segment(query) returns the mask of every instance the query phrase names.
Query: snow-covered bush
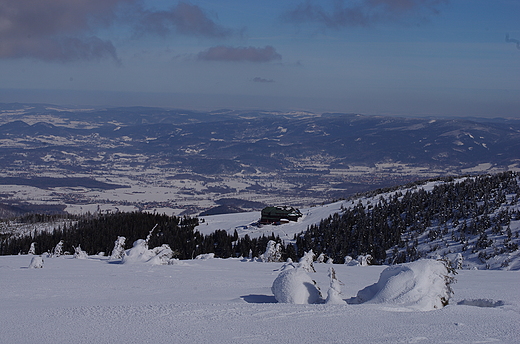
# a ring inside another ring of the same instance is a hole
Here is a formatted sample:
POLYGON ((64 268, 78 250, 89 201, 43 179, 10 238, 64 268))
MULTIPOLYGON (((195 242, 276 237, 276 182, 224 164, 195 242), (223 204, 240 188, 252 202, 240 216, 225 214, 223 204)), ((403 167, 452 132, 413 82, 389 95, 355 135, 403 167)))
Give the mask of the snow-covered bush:
POLYGON ((118 237, 114 244, 114 248, 112 251, 110 258, 111 260, 122 259, 124 255, 125 251, 125 246, 126 238, 122 236, 118 236, 118 237))
POLYGON ((125 252, 122 262, 125 263, 129 263, 144 262, 156 265, 168 264, 170 259, 173 255, 173 252, 169 246, 170 245, 164 244, 159 247, 153 249, 149 249, 147 241, 143 239, 139 239, 134 242, 133 247, 125 252))
POLYGON ((43 258, 40 256, 36 256, 32 257, 29 267, 30 268, 43 268, 44 262, 43 258))
POLYGON ((52 257, 58 257, 62 255, 63 253, 63 247, 64 243, 63 240, 60 240, 58 244, 55 247, 52 254, 52 257))
POLYGON ((75 252, 74 254, 74 258, 79 259, 87 259, 88 257, 88 256, 87 252, 83 251, 80 246, 79 244, 78 246, 74 248, 75 252))
POLYGON ((155 248, 150 251, 152 251, 154 255, 148 262, 154 265, 167 265, 173 256, 173 252, 169 245, 168 244, 164 244, 159 247, 155 247, 155 248))
POLYGON ((299 267, 308 272, 316 272, 316 271, 313 264, 315 255, 311 249, 310 251, 306 252, 300 260, 298 266, 299 267))
POLYGON ((281 261, 282 253, 282 248, 280 243, 276 243, 275 241, 271 240, 267 243, 266 251, 260 257, 263 263, 264 262, 279 262, 281 261))
POLYGON ((302 267, 298 267, 293 269, 288 269, 280 273, 274 281, 271 288, 276 300, 280 303, 303 304, 308 304, 317 303, 321 298, 320 292, 316 284, 302 267))
POLYGON ((328 274, 330 281, 330 285, 325 303, 330 304, 343 304, 347 303, 341 298, 341 288, 342 282, 337 279, 336 276, 335 271, 333 267, 329 267, 329 274, 328 274))
POLYGON ((355 300, 358 303, 377 303, 392 304, 402 306, 416 310, 426 311, 441 308, 447 305, 453 293, 451 285, 454 281, 452 273, 443 261, 425 259, 409 263, 391 266, 382 271, 378 282, 359 291, 355 300))
POLYGON ((361 264, 356 260, 355 260, 350 256, 345 256, 344 263, 345 264, 349 266, 358 266, 361 264))
POLYGON ((324 253, 322 253, 317 257, 316 262, 317 263, 325 263, 325 261, 326 257, 324 253))
POLYGON ((358 256, 357 261, 358 261, 360 266, 367 266, 371 264, 372 260, 372 256, 369 254, 365 255, 362 255, 358 256))

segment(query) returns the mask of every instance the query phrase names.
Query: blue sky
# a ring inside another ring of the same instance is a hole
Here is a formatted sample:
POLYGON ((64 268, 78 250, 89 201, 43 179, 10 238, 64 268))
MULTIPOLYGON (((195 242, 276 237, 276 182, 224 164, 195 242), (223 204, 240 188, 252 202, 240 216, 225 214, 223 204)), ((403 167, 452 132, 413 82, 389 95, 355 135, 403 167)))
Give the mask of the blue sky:
POLYGON ((354 113, 414 116, 461 116, 520 117, 520 0, 265 0, 183 1, 157 0, 0 0, 0 102, 43 102, 63 104, 121 106, 141 105, 208 110, 222 108, 247 109, 328 111, 354 113))

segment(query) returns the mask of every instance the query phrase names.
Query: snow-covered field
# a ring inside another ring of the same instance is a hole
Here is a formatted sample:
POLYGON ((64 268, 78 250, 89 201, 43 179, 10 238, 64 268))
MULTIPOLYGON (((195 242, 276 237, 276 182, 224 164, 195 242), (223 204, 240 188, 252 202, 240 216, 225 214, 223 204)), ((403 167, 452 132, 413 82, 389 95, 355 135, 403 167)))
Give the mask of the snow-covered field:
MULTIPOLYGON (((277 303, 270 288, 282 264, 244 261, 237 259, 217 259, 178 261, 176 265, 152 265, 144 263, 123 264, 100 256, 91 256, 87 259, 74 259, 70 256, 46 258, 42 269, 28 269, 32 255, 0 256, 0 343, 210 343, 488 343, 518 343, 520 336, 520 271, 461 270, 456 277, 453 299, 447 307, 430 311, 417 311, 384 303, 374 304, 311 304, 301 305, 277 303)), ((352 266, 333 264, 337 278, 343 282, 341 298, 348 300, 360 290, 377 282, 384 266, 352 266)), ((328 272, 329 264, 315 264, 317 273, 309 273, 325 294, 329 285, 328 272)))

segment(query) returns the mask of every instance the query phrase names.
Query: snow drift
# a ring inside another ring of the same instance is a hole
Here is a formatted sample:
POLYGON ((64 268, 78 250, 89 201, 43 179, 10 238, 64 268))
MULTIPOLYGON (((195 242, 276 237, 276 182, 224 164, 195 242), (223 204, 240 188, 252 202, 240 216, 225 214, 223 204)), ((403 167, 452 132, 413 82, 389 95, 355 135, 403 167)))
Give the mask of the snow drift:
POLYGON ((454 280, 444 263, 440 261, 427 259, 399 265, 391 266, 382 271, 378 282, 359 291, 356 298, 354 299, 354 303, 368 303, 398 305, 415 310, 426 311, 441 308, 447 304, 451 296, 452 292, 450 285, 454 280))

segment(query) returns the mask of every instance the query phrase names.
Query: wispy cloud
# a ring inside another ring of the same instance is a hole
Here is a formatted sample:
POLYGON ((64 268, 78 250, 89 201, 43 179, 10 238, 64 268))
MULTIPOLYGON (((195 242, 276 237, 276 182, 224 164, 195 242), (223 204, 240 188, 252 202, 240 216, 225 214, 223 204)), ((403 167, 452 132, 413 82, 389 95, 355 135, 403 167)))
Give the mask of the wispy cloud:
POLYGON ((272 79, 267 79, 259 77, 256 77, 252 79, 253 82, 262 83, 274 83, 274 80, 272 79))
POLYGON ((509 34, 506 34, 505 42, 506 41, 508 43, 515 43, 518 50, 519 48, 520 50, 520 40, 512 38, 509 37, 509 34))
POLYGON ((213 61, 235 61, 233 62, 241 61, 256 62, 260 63, 273 61, 277 60, 281 60, 282 56, 271 46, 266 46, 263 48, 251 47, 253 46, 244 47, 215 46, 199 53, 196 57, 200 60, 213 61))
POLYGON ((138 18, 135 25, 136 29, 139 33, 145 33, 165 35, 175 32, 182 34, 200 36, 214 38, 220 38, 227 37, 233 34, 232 30, 224 27, 214 22, 203 9, 198 6, 183 2, 181 2, 168 10, 156 11, 145 10, 141 8, 136 14, 138 18))
POLYGON ((121 24, 141 34, 163 35, 176 34, 213 38, 226 38, 235 32, 218 24, 199 6, 182 1, 168 10, 144 10, 140 0, 0 0, 0 58, 33 58, 47 61, 66 62, 81 60, 96 60, 108 58, 120 63, 116 49, 112 42, 96 36, 97 30, 116 24, 121 24))
POLYGON ((369 26, 384 22, 393 22, 406 21, 411 19, 421 21, 434 14, 438 14, 440 5, 449 1, 447 0, 363 0, 352 2, 348 2, 343 0, 323 1, 319 2, 309 0, 284 13, 283 16, 284 21, 300 24, 314 22, 329 28, 337 29, 349 27, 369 26), (323 8, 323 3, 330 6, 323 8))

